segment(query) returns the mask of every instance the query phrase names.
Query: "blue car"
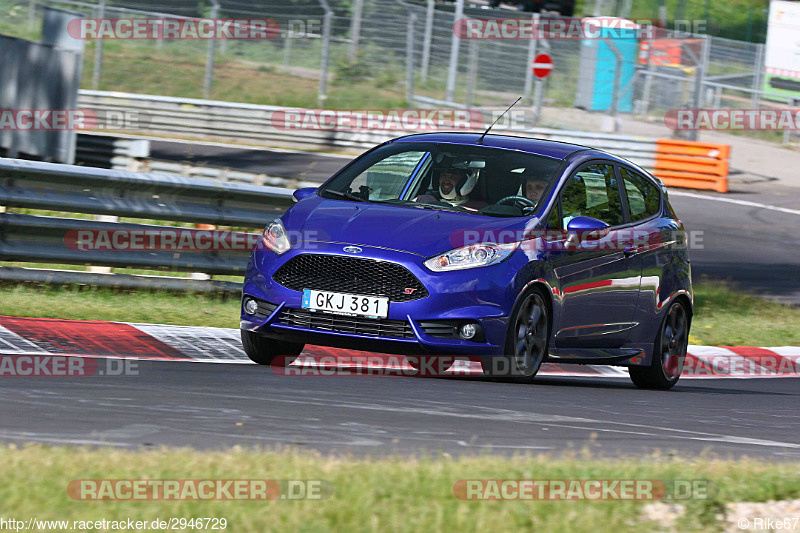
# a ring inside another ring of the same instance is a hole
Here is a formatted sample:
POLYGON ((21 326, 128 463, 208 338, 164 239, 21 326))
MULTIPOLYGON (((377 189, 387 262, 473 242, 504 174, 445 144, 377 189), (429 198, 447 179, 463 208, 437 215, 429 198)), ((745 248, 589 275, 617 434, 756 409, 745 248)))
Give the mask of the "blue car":
POLYGON ((693 308, 691 272, 684 227, 669 204, 666 188, 648 172, 620 157, 579 145, 520 137, 466 133, 435 133, 404 136, 382 144, 356 158, 318 188, 299 189, 293 194, 296 202, 284 215, 268 224, 251 255, 243 289, 241 324, 244 351, 255 363, 270 364, 279 356, 294 357, 308 344, 405 355, 416 369, 434 361, 447 365, 460 356, 480 360, 486 375, 514 381, 531 382, 543 362, 627 366, 632 380, 640 388, 669 389, 679 380, 686 353, 693 308))

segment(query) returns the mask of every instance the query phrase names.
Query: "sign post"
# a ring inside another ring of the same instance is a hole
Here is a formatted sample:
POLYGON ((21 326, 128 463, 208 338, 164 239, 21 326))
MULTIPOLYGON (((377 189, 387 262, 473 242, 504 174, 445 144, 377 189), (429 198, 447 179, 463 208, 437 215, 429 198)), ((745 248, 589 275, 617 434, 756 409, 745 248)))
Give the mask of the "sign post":
POLYGON ((538 125, 540 116, 544 89, 544 80, 551 72, 553 68, 553 62, 551 56, 545 53, 541 53, 535 57, 532 66, 533 73, 536 78, 534 90, 534 100, 535 120, 538 125))

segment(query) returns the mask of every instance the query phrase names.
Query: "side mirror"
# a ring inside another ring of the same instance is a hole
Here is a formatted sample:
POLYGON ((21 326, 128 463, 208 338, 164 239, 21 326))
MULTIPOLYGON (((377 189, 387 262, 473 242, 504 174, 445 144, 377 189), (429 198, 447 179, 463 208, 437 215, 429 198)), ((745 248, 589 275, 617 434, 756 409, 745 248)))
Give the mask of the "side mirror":
POLYGON ((609 225, 601 220, 585 216, 579 216, 570 220, 567 226, 568 236, 565 244, 569 248, 577 248, 578 244, 582 242, 600 240, 608 234, 609 225))
POLYGON ((315 192, 318 189, 314 187, 306 187, 308 188, 303 188, 295 190, 292 195, 295 203, 309 196, 315 192))

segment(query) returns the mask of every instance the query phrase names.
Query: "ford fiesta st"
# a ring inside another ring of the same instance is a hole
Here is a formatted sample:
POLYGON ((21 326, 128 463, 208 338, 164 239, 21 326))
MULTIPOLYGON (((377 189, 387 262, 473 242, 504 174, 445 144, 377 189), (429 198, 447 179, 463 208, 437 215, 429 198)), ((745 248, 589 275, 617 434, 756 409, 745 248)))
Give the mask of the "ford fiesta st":
POLYGON ((693 306, 690 263, 683 226, 670 205, 666 188, 646 170, 609 153, 573 144, 518 137, 464 133, 408 135, 379 145, 355 159, 318 188, 296 190, 295 203, 284 215, 268 224, 251 256, 244 283, 241 316, 242 342, 247 355, 258 364, 269 364, 278 356, 297 356, 306 343, 414 356, 415 366, 429 358, 447 361, 463 356, 480 359, 485 374, 530 382, 544 362, 627 366, 632 381, 641 388, 669 389, 677 382, 684 364, 693 306))

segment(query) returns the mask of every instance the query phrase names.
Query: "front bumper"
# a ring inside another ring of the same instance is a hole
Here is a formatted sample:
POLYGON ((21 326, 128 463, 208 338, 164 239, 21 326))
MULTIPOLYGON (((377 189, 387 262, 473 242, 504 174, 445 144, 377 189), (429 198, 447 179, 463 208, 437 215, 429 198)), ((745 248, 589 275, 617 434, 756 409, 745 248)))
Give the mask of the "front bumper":
POLYGON ((242 294, 277 305, 270 314, 248 315, 242 310, 240 328, 272 338, 294 342, 398 354, 423 355, 493 356, 502 354, 507 330, 507 319, 522 285, 518 279, 518 272, 528 262, 523 254, 513 254, 504 262, 486 267, 441 273, 430 272, 423 264, 424 258, 411 253, 359 245, 363 250, 359 257, 395 262, 404 266, 416 276, 429 292, 428 297, 406 302, 390 302, 387 320, 407 323, 410 330, 402 336, 375 335, 299 326, 282 319, 285 313, 302 309, 302 293, 282 286, 272 279, 274 272, 293 256, 303 253, 342 255, 343 244, 315 243, 313 249, 294 249, 280 256, 266 250, 256 249, 250 257, 242 294), (480 342, 429 335, 423 325, 429 321, 476 321, 480 326, 484 336, 480 342))

